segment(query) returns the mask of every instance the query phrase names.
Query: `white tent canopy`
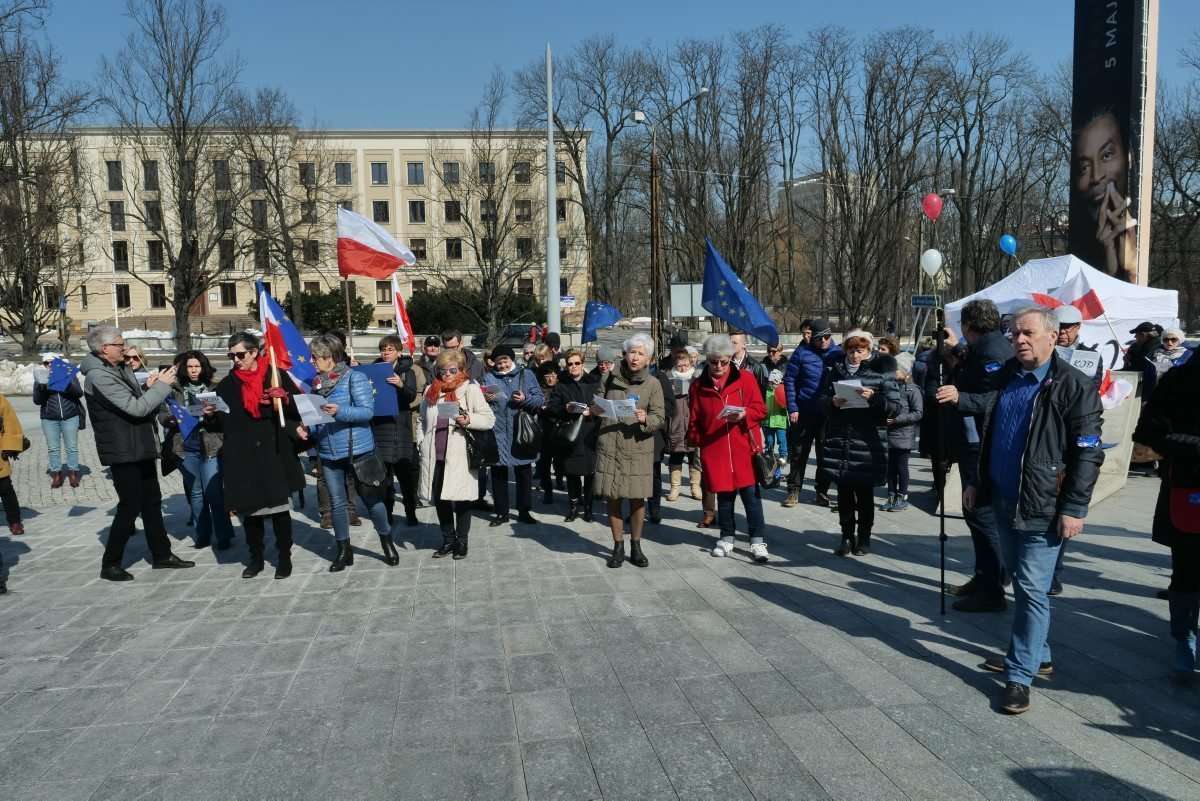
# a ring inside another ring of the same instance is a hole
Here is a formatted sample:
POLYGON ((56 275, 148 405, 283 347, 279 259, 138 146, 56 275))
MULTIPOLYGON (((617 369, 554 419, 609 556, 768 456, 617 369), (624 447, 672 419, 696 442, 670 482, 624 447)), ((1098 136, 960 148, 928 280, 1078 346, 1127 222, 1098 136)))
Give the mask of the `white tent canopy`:
POLYGON ((1178 303, 1176 291, 1156 289, 1129 283, 1101 272, 1075 257, 1068 255, 1054 258, 1031 260, 1012 273, 989 287, 946 305, 945 313, 948 326, 961 336, 959 321, 962 306, 970 300, 991 299, 1003 315, 1034 304, 1033 293, 1049 295, 1069 304, 1089 291, 1096 291, 1106 314, 1083 322, 1079 341, 1099 348, 1108 367, 1118 362, 1122 344, 1132 338, 1129 331, 1145 320, 1167 327, 1177 325, 1178 303))

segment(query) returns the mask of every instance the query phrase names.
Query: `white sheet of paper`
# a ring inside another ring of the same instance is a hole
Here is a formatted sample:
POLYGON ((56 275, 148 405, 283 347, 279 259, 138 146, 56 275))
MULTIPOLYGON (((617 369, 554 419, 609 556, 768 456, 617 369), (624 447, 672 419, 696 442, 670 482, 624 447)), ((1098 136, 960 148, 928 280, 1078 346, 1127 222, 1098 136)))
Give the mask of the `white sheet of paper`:
POLYGON ((608 400, 599 395, 595 395, 592 402, 601 409, 603 417, 611 419, 619 419, 633 417, 636 410, 636 399, 631 398, 616 400, 608 400))
POLYGON ((297 394, 292 396, 293 400, 300 415, 302 423, 308 427, 335 422, 333 418, 320 409, 325 404, 326 400, 320 396, 309 394, 297 394))
POLYGON ((744 412, 746 407, 726 404, 722 409, 719 415, 721 418, 732 417, 744 412))
POLYGON ((1084 350, 1077 348, 1069 348, 1057 345, 1056 350, 1060 358, 1066 361, 1090 379, 1094 377, 1100 365, 1102 358, 1098 352, 1084 350))
POLYGON ((36 383, 48 383, 49 375, 49 369, 44 367, 35 367, 33 370, 34 379, 36 383))
POLYGON ((861 380, 856 379, 838 381, 834 383, 834 387, 835 397, 843 398, 846 402, 841 408, 866 408, 870 405, 867 400, 857 393, 857 390, 862 388, 861 380))
POLYGON ((196 399, 201 407, 201 412, 203 404, 209 404, 215 407, 217 411, 228 414, 230 411, 229 407, 221 397, 214 392, 197 393, 196 399))
POLYGON ((460 412, 460 405, 456 402, 439 402, 437 405, 437 413, 438 419, 452 419, 458 416, 460 412))
POLYGON ((145 385, 146 381, 147 381, 149 376, 149 372, 145 371, 135 371, 134 376, 139 385, 145 385))

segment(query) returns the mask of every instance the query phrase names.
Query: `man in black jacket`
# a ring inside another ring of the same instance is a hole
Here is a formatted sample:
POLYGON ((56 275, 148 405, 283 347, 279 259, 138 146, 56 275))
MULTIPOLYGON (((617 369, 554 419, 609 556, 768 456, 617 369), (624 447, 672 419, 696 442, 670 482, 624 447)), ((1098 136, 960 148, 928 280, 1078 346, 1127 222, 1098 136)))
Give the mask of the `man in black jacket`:
POLYGON ((936 393, 940 403, 956 403, 961 412, 983 416, 978 470, 963 491, 963 509, 990 507, 994 511, 1004 562, 1013 576, 1015 607, 1012 632, 1006 657, 985 662, 987 669, 1007 674, 1002 704, 1003 711, 1017 715, 1029 709, 1029 687, 1034 677, 1052 675, 1053 667, 1047 638, 1051 619, 1048 593, 1058 552, 1064 541, 1080 534, 1104 456, 1100 441, 1102 409, 1098 395, 1087 378, 1058 358, 1054 350, 1058 327, 1052 311, 1033 306, 1014 315, 1013 324, 1016 357, 1000 369, 999 390, 969 395, 947 385, 936 393))
MULTIPOLYGON (((958 345, 951 333, 946 346, 955 349, 957 360, 952 382, 959 392, 986 393, 998 389, 1003 365, 1013 357, 1013 347, 1000 329, 1000 313, 991 300, 976 300, 966 304, 961 311, 961 326, 966 343, 964 347, 958 345)), ((954 609, 964 612, 1001 612, 1006 608, 1003 585, 1003 567, 1000 557, 995 520, 991 510, 986 507, 972 510, 964 509, 964 517, 971 534, 975 558, 975 577, 954 591, 960 598, 952 604, 954 609)), ((946 451, 950 459, 957 462, 962 486, 966 487, 976 482, 975 469, 979 454, 982 417, 964 413, 954 426, 945 426, 948 442, 946 451)))

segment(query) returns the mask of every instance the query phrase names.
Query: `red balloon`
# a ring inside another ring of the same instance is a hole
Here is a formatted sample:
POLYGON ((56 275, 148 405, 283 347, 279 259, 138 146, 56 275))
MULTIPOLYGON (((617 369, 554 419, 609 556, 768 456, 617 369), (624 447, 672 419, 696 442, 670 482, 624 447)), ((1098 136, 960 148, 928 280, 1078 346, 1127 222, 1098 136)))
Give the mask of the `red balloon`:
POLYGON ((936 222, 940 215, 943 209, 943 201, 940 195, 933 193, 929 193, 922 199, 922 207, 925 214, 931 221, 936 222))

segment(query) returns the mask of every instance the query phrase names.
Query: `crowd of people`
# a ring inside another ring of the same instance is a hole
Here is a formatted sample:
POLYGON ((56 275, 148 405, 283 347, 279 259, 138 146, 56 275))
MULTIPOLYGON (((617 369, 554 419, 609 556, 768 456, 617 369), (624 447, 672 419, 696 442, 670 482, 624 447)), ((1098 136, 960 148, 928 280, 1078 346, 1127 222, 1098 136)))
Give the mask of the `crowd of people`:
MULTIPOLYGON (((594 522, 597 498, 612 538, 607 567, 649 567, 642 536, 683 493, 702 502, 697 525, 714 533, 710 554, 719 559, 737 554, 735 505, 741 501, 751 561, 771 560, 763 504, 784 481, 783 508, 800 504, 810 455, 816 455, 811 504, 838 512, 837 556, 868 557, 877 512, 899 512, 909 507, 909 463, 914 451, 931 459, 936 492, 957 468, 976 563, 969 582, 949 588, 959 613, 1002 612, 1010 585, 1015 606, 1009 650, 985 665, 1007 676, 1001 707, 1012 714, 1027 710, 1031 682, 1054 672, 1049 646, 1050 597, 1059 593, 1065 543, 1081 532, 1104 455, 1100 434, 1102 369, 1086 376, 1059 356, 1055 347, 1080 347, 1077 309, 1031 307, 1005 317, 986 299, 963 307, 960 339, 947 328, 907 353, 894 338, 853 328, 837 342, 828 320, 806 320, 794 351, 773 344, 761 361, 748 352, 745 334, 711 334, 697 347, 679 332, 660 354, 650 336, 633 333, 618 350, 601 346, 591 367, 583 349, 564 349, 556 332, 542 332, 518 354, 503 344, 480 356, 465 348, 458 330, 431 336, 411 355, 396 335, 381 338, 375 363, 390 365, 384 390, 396 393, 391 413, 377 414, 377 389, 335 330, 308 343, 317 375, 307 387, 272 367, 260 338, 246 331, 229 337, 224 378, 200 351, 183 352, 158 371, 110 325, 91 329, 79 380, 53 391, 45 381, 36 384, 52 488, 80 485, 78 434, 89 423, 119 500, 101 560, 102 579, 130 582, 123 552, 140 516, 154 569, 187 569, 195 564, 174 554, 163 520, 159 470, 180 470, 196 548, 229 549, 240 521, 249 554, 241 576, 250 580, 266 570, 266 523, 274 534, 276 580, 292 575, 293 507, 303 503, 307 471, 316 476, 321 527, 332 530, 329 572, 353 566, 352 532, 364 511, 378 537, 380 559, 397 566, 403 527, 419 526, 418 508, 432 505, 442 539, 431 558, 467 559, 472 519, 490 512, 489 526, 535 525, 535 482, 544 506, 566 491, 565 521, 594 522), (306 424, 297 397, 319 408, 322 422, 306 424)), ((1178 496, 1200 497, 1200 426, 1187 413, 1199 392, 1200 360, 1189 361, 1182 332, 1145 323, 1134 329, 1123 367, 1144 372, 1147 404, 1134 439, 1155 459, 1163 478, 1153 537, 1172 548, 1171 632, 1178 645, 1176 669, 1181 677, 1195 668, 1200 585, 1200 505, 1178 496)), ((27 446, 12 408, 0 397, 0 490, 12 534, 23 534, 9 462, 27 446)))

